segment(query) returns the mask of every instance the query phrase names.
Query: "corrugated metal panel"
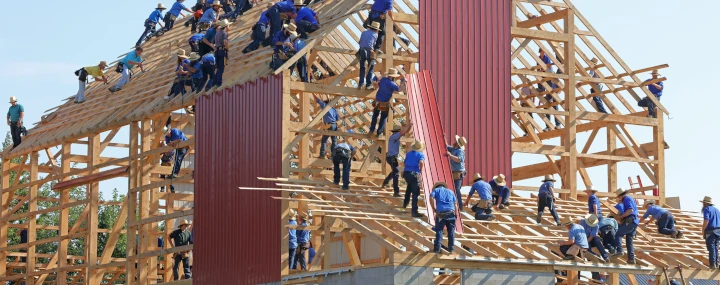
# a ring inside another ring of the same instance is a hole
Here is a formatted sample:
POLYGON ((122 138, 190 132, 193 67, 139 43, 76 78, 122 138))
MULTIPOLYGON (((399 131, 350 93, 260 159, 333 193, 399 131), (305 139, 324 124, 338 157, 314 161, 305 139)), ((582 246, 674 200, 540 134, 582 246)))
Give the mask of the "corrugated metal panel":
MULTIPOLYGON (((408 97, 411 119, 414 122, 413 127, 413 131, 415 138, 423 140, 427 146, 424 152, 426 156, 425 166, 422 170, 422 185, 426 199, 424 199, 430 223, 434 225, 434 214, 430 205, 430 199, 427 198, 432 190, 434 183, 441 181, 453 185, 449 159, 442 154, 447 153, 443 135, 444 134, 442 121, 438 108, 432 79, 429 71, 422 71, 418 73, 406 76, 407 84, 408 97)), ((461 215, 457 212, 460 210, 456 207, 457 218, 456 221, 456 232, 462 233, 463 231, 461 215)))
MULTIPOLYGON (((713 280, 695 279, 685 279, 688 285, 717 285, 718 281, 713 280)), ((657 277, 650 275, 642 275, 636 274, 635 277, 637 281, 637 284, 647 284, 647 280, 654 279, 657 277)), ((620 285, 630 285, 632 284, 626 274, 620 274, 620 285)), ((679 278, 673 279, 680 284, 682 284, 679 278)))
MULTIPOLYGON (((466 137, 468 141, 466 166, 469 173, 468 177, 477 172, 487 176, 503 173, 511 180, 510 87, 511 0, 456 0, 450 1, 420 0, 420 69, 431 71, 435 82, 438 103, 447 135, 459 134, 466 137)), ((464 185, 470 184, 467 177, 464 185)))
POLYGON ((261 79, 221 91, 211 96, 197 99, 196 131, 195 216, 194 283, 203 285, 258 284, 280 281, 280 248, 281 242, 280 221, 281 204, 270 197, 281 195, 274 191, 240 191, 237 187, 273 187, 273 183, 258 181, 256 177, 280 177, 282 168, 282 75, 261 79))

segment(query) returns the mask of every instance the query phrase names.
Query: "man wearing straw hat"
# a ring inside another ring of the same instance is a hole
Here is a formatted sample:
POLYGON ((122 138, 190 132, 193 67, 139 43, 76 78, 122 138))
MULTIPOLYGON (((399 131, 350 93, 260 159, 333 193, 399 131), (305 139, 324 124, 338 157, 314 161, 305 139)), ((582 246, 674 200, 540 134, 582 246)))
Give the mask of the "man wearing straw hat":
POLYGON ((620 224, 615 237, 616 251, 615 256, 623 255, 622 242, 622 238, 625 237, 626 241, 626 246, 628 253, 628 264, 635 264, 635 258, 633 241, 635 237, 637 228, 639 224, 638 211, 637 206, 634 199, 629 195, 628 191, 620 188, 616 192, 619 202, 619 203, 623 205, 624 211, 617 218, 620 224))
POLYGON ((204 11, 203 15, 199 20, 199 26, 198 26, 200 31, 205 31, 214 23, 218 20, 218 12, 222 5, 219 0, 215 0, 217 1, 212 2, 212 8, 204 11))
POLYGON ((225 19, 216 23, 216 34, 214 38, 214 44, 213 46, 215 50, 216 65, 215 74, 211 80, 209 81, 214 83, 208 86, 220 87, 223 83, 223 76, 225 68, 227 62, 229 46, 228 38, 229 24, 228 20, 225 19))
POLYGON ((382 46, 386 34, 385 31, 386 19, 389 15, 392 19, 393 13, 393 0, 375 0, 371 8, 368 19, 364 23, 365 29, 373 22, 377 22, 380 24, 379 31, 380 31, 378 39, 374 47, 375 50, 379 50, 382 46))
POLYGON ((159 21, 163 18, 162 11, 166 9, 162 3, 159 3, 157 7, 144 22, 145 29, 141 36, 135 45, 136 46, 140 46, 150 32, 150 31, 155 29, 155 24, 160 24, 161 28, 164 28, 163 24, 159 21))
MULTIPOLYGON (((657 117, 655 108, 656 104, 647 97, 646 97, 637 102, 640 107, 648 107, 648 117, 656 118, 657 117)), ((648 89, 656 98, 659 102, 663 93, 664 85, 662 81, 654 83, 650 83, 647 85, 648 89)), ((652 78, 645 81, 646 82, 652 81, 658 79, 660 76, 658 70, 652 70, 652 78)))
POLYGON ((131 73, 132 68, 136 65, 144 72, 143 63, 143 59, 141 56, 144 49, 138 45, 134 51, 129 52, 124 58, 119 61, 116 71, 120 70, 121 76, 117 83, 113 86, 109 88, 109 92, 113 93, 121 90, 124 85, 128 83, 131 79, 131 73))
POLYGON ((718 269, 718 248, 720 241, 720 212, 714 205, 711 197, 705 196, 701 202, 703 205, 702 211, 703 217, 703 221, 702 232, 706 242, 707 249, 709 253, 708 259, 710 264, 708 265, 712 269, 718 269))
MULTIPOLYGON (((266 16, 270 19, 270 37, 267 39, 272 39, 283 27, 283 18, 289 18, 294 16, 297 10, 296 11, 295 1, 290 0, 288 1, 281 1, 277 2, 267 10, 266 16)), ((269 41, 266 45, 270 45, 269 41)), ((275 40, 271 43, 274 44, 275 40)))
POLYGON ((598 250, 599 254, 605 262, 609 262, 609 257, 601 241, 600 237, 598 237, 599 227, 599 222, 598 217, 594 214, 587 214, 580 224, 584 228, 588 242, 589 248, 590 250, 594 247, 598 250))
MULTIPOLYGON (((323 117, 323 123, 328 128, 325 130, 332 131, 338 131, 338 127, 337 122, 339 120, 339 116, 337 110, 331 105, 328 110, 323 117)), ((321 139, 319 158, 326 159, 326 147, 328 139, 332 140, 331 141, 331 153, 337 144, 337 137, 333 136, 323 135, 321 139)), ((313 93, 313 97, 314 97, 318 105, 321 109, 325 109, 330 101, 329 98, 321 99, 317 94, 313 93)))
POLYGON ((453 145, 449 145, 446 140, 446 151, 445 156, 449 157, 452 174, 452 177, 455 189, 457 200, 459 204, 459 209, 462 210, 463 208, 462 196, 461 191, 463 178, 465 177, 467 173, 465 169, 465 146, 467 142, 466 138, 455 134, 455 139, 453 145))
POLYGON ((588 213, 595 214, 598 219, 598 220, 602 220, 602 213, 601 204, 599 199, 596 195, 596 194, 598 190, 596 189, 591 185, 584 191, 587 196, 588 194, 588 213))
MULTIPOLYGON (((267 16, 268 10, 262 12, 259 19, 253 27, 251 37, 253 41, 246 47, 242 51, 243 55, 258 49, 261 44, 266 44, 267 35, 266 36, 270 21, 270 20, 267 16)), ((271 8, 274 4, 271 2, 267 4, 267 9, 271 8)))
POLYGON ((413 217, 423 217, 423 215, 418 212, 418 197, 420 194, 420 190, 421 172, 424 165, 425 157, 422 151, 425 149, 425 142, 416 139, 412 146, 411 151, 406 154, 405 161, 405 166, 403 174, 403 177, 406 182, 407 186, 404 199, 403 208, 406 208, 412 195, 412 204, 411 211, 413 217))
POLYGON ((400 172, 398 159, 402 137, 409 132, 413 125, 412 121, 410 121, 403 127, 397 125, 393 127, 392 131, 393 133, 388 140, 388 150, 386 154, 386 163, 390 165, 391 171, 385 179, 382 185, 385 189, 392 178, 393 184, 393 197, 401 197, 399 190, 399 177, 400 172))
POLYGON ((563 255, 565 260, 572 260, 584 249, 588 249, 589 247, 585 230, 581 225, 574 223, 570 217, 566 216, 562 219, 562 224, 568 231, 568 240, 564 241, 559 241, 560 250, 563 255))
POLYGON ((476 220, 494 220, 494 216, 492 214, 492 189, 491 185, 483 180, 484 179, 480 173, 476 173, 473 177, 473 183, 467 198, 465 202, 465 207, 469 207, 468 206, 473 195, 477 191, 480 198, 480 201, 473 207, 473 211, 477 212, 475 216, 476 220))
MULTIPOLYGON (((168 240, 171 247, 179 247, 189 245, 191 233, 189 229, 191 223, 187 220, 183 220, 180 224, 177 229, 170 234, 168 240)), ((184 279, 190 279, 191 277, 189 257, 189 251, 185 251, 181 252, 177 252, 174 256, 173 273, 174 280, 179 280, 179 267, 181 261, 183 266, 184 272, 184 279)))
MULTIPOLYGON (((598 63, 598 58, 591 58, 591 70, 587 73, 593 78, 601 78, 595 68, 598 63)), ((604 106, 604 104, 599 94, 595 95, 593 99, 599 112, 608 113, 604 106)), ((602 92, 603 86, 599 83, 591 83, 592 88, 591 86, 590 93, 602 92)))
POLYGON ((79 89, 74 99, 74 103, 81 103, 85 102, 85 93, 87 82, 87 77, 91 76, 97 81, 101 81, 107 84, 107 78, 104 74, 104 70, 107 66, 107 63, 105 61, 101 61, 98 65, 85 67, 78 70, 74 73, 78 76, 79 82, 79 89))
POLYGON ((342 165, 342 190, 348 190, 349 186, 351 167, 351 161, 354 156, 356 152, 356 149, 347 143, 345 137, 339 137, 340 143, 336 145, 333 149, 334 178, 334 183, 339 186, 341 176, 340 165, 342 165))
POLYGON ((496 210, 504 209, 509 206, 510 189, 506 187, 506 180, 504 174, 498 174, 498 175, 493 177, 493 178, 489 183, 493 190, 492 199, 493 197, 493 203, 496 210))
POLYGON ((297 29, 296 25, 292 23, 283 26, 283 30, 278 32, 272 37, 272 41, 274 46, 274 51, 271 63, 271 68, 276 69, 283 65, 292 55, 290 52, 293 47, 291 36, 297 35, 296 29, 297 29))
POLYGON ((359 41, 359 48, 357 55, 360 66, 360 71, 358 85, 358 89, 366 88, 368 90, 373 90, 372 79, 375 64, 373 60, 375 56, 374 46, 378 37, 378 31, 381 25, 377 22, 372 22, 372 24, 368 26, 366 31, 362 32, 359 41))
POLYGON ((647 210, 640 220, 640 223, 644 223, 642 222, 649 217, 651 218, 643 225, 648 226, 652 221, 656 221, 657 229, 658 233, 669 236, 672 238, 681 238, 684 234, 680 231, 675 229, 675 222, 674 218, 671 213, 667 210, 656 204, 655 200, 646 200, 644 206, 644 208, 647 210))
POLYGON ((378 116, 380 116, 379 125, 377 131, 378 138, 383 133, 389 113, 391 101, 393 94, 400 91, 400 87, 394 81, 401 76, 396 68, 390 68, 383 78, 379 81, 379 86, 373 106, 374 108, 369 133, 372 135, 375 131, 376 125, 378 122, 378 116))
MULTIPOLYGON (((295 256, 295 260, 291 269, 296 269, 299 264, 302 270, 307 270, 307 267, 305 257, 305 253, 309 247, 310 231, 308 230, 302 230, 298 229, 296 232, 297 241, 298 247, 297 245, 295 256)), ((300 221, 300 226, 304 226, 304 227, 308 226, 307 217, 303 214, 299 215, 300 221)))
POLYGON ((17 103, 17 99, 15 96, 11 96, 9 101, 11 105, 8 111, 7 116, 7 123, 10 127, 10 131, 13 143, 13 148, 17 147, 22 142, 21 135, 23 127, 24 109, 23 105, 17 103))
POLYGON ((297 14, 295 20, 295 22, 298 28, 299 37, 303 39, 307 39, 309 34, 314 32, 319 29, 319 18, 316 12, 310 8, 305 6, 307 5, 303 3, 297 9, 297 14))
POLYGON ((541 224, 542 220, 542 216, 546 207, 548 208, 550 212, 553 217, 556 224, 560 227, 560 219, 556 211, 554 203, 555 200, 554 185, 555 180, 552 174, 545 175, 545 177, 542 181, 542 184, 539 189, 537 215, 536 220, 537 224, 541 224))
POLYGON ((454 192, 448 189, 448 185, 444 182, 438 182, 434 184, 432 192, 430 194, 430 203, 431 207, 435 213, 435 225, 433 229, 436 234, 433 252, 436 253, 441 253, 441 245, 443 237, 443 228, 447 228, 448 234, 448 244, 447 249, 450 254, 454 253, 455 219, 456 221, 455 206, 457 202, 454 192))

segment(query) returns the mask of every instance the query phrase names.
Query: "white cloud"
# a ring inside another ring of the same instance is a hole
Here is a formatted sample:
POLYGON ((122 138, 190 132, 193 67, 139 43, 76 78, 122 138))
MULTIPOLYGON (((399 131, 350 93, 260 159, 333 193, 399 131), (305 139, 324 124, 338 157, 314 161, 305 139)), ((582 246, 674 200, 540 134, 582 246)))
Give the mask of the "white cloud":
POLYGON ((73 72, 79 68, 76 64, 60 62, 22 61, 11 61, 3 65, 0 65, 0 76, 5 77, 47 76, 63 75, 72 76, 73 72))

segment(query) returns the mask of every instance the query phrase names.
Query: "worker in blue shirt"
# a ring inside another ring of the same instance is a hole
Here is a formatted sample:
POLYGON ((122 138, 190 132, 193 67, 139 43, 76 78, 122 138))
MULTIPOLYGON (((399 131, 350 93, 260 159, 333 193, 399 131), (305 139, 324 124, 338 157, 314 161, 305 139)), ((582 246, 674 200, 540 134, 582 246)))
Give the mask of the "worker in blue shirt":
POLYGON ((198 53, 192 52, 189 57, 190 63, 183 65, 189 72, 189 78, 184 85, 191 87, 192 92, 199 92, 203 89, 201 83, 203 78, 203 74, 201 66, 202 64, 200 55, 198 53))
POLYGON ((501 210, 509 207, 510 189, 506 185, 506 180, 504 174, 499 174, 493 177, 493 179, 488 183, 491 185, 493 192, 492 196, 493 200, 494 208, 497 210, 501 210))
POLYGON ((356 149, 348 144, 345 138, 341 137, 341 143, 337 144, 333 149, 334 178, 334 182, 336 185, 340 185, 340 181, 341 175, 340 165, 342 164, 342 190, 349 190, 350 175, 351 169, 351 161, 356 153, 356 149))
POLYGON ((320 22, 315 11, 308 7, 302 7, 297 10, 297 15, 295 19, 295 22, 298 28, 299 37, 303 39, 308 39, 308 34, 312 33, 318 30, 320 22))
POLYGON ((446 147, 446 151, 445 156, 449 157, 453 181, 457 198, 459 205, 459 210, 463 210, 462 193, 461 195, 462 181, 467 173, 465 170, 465 146, 467 142, 466 138, 456 135, 454 140, 453 145, 449 145, 445 140, 446 147))
POLYGON ((486 220, 490 221, 496 219, 492 214, 492 186, 488 183, 483 180, 484 179, 480 173, 476 173, 473 178, 473 183, 465 203, 465 207, 467 208, 474 193, 477 192, 480 198, 480 200, 473 208, 476 214, 475 216, 476 220, 486 220))
MULTIPOLYGON (((591 83, 590 94, 598 92, 598 95, 594 96, 593 99, 599 112, 607 114, 609 112, 605 108, 604 104, 599 93, 603 90, 603 85, 599 83, 591 83)), ((592 58, 590 67, 594 69, 587 71, 591 77, 600 79, 599 73, 595 68, 596 65, 598 65, 598 58, 592 58)))
POLYGON ((422 152, 425 148, 425 142, 416 139, 411 148, 411 151, 407 153, 404 161, 405 165, 403 177, 406 182, 407 186, 404 199, 403 208, 406 208, 410 201, 412 195, 412 205, 411 209, 413 217, 423 217, 423 215, 418 212, 418 197, 420 194, 420 182, 421 172, 424 165, 425 156, 422 152))
MULTIPOLYGON (((546 54, 544 50, 541 47, 539 50, 539 57, 543 63, 547 66, 547 69, 540 68, 541 71, 545 71, 551 73, 555 73, 555 65, 553 61, 550 56, 546 54)), ((544 96, 548 103, 552 103, 556 101, 555 100, 551 93, 544 96)), ((554 89, 558 87, 551 79, 545 82, 550 88, 554 89)), ((543 86, 542 83, 538 83, 538 92, 545 92, 546 88, 543 86)), ((561 124, 557 116, 555 118, 555 124, 557 128, 561 127, 561 124)), ((557 104, 551 107, 556 111, 560 109, 557 104)), ((549 131, 550 129, 549 125, 546 124, 544 131, 549 131)), ((549 121, 552 118, 550 114, 546 114, 546 117, 549 121)))
POLYGON ((199 44, 199 53, 202 57, 206 54, 214 51, 214 40, 217 33, 217 27, 213 26, 205 32, 205 36, 199 44))
MULTIPOLYGON (((175 71, 176 76, 168 94, 164 97, 165 101, 176 95, 183 93, 184 89, 184 82, 183 78, 189 73, 184 68, 184 63, 188 63, 190 62, 183 49, 180 49, 177 53, 177 65, 175 71)), ((169 127, 171 122, 171 117, 168 117, 168 120, 165 127, 169 127)), ((167 153, 164 157, 168 157, 167 153)))
MULTIPOLYGON (((307 266, 305 258, 305 252, 309 249, 310 230, 301 230, 296 230, 297 246, 295 256, 295 260, 291 269, 296 269, 299 264, 302 270, 307 270, 307 266)), ((303 215, 299 215, 300 226, 304 226, 304 227, 308 226, 307 221, 307 217, 303 215)))
POLYGON ((161 28, 164 28, 163 24, 159 21, 163 18, 162 11, 166 9, 162 3, 159 3, 157 7, 144 22, 145 29, 135 46, 140 46, 150 32, 150 31, 155 29, 155 24, 160 24, 161 28))
POLYGON ((601 219, 599 223, 599 229, 598 233, 602 240, 604 248, 612 254, 615 253, 616 246, 615 241, 615 235, 618 229, 618 223, 616 219, 610 214, 605 218, 601 219))
MULTIPOLYGON (((647 97, 644 97, 638 104, 639 106, 648 108, 648 117, 656 118, 657 117, 655 108, 656 104, 647 97)), ((662 81, 661 82, 651 83, 647 85, 648 89, 656 98, 659 102, 663 93, 664 85, 662 81)), ((658 79, 660 76, 658 70, 653 70, 652 74, 652 78, 645 81, 646 82, 658 79)))
POLYGON ((10 127, 10 131, 13 143, 13 148, 17 147, 23 141, 21 136, 23 127, 24 111, 24 106, 17 103, 17 98, 14 96, 12 96, 8 99, 11 105, 7 113, 7 123, 10 127))
POLYGON ((165 135, 165 142, 166 146, 171 146, 176 148, 175 161, 171 178, 177 178, 180 171, 180 168, 189 148, 188 146, 183 147, 179 148, 177 146, 180 142, 188 140, 183 132, 176 128, 170 128, 164 127, 165 135))
POLYGON ((199 53, 200 51, 199 45, 202 40, 203 40, 205 36, 205 32, 201 32, 193 35, 188 39, 188 44, 189 44, 191 48, 191 52, 194 52, 199 53))
POLYGON ((538 198, 537 218, 536 219, 537 224, 541 224, 543 212, 546 207, 548 208, 550 212, 553 217, 556 224, 560 227, 560 220, 555 207, 555 203, 554 182, 556 182, 552 174, 545 175, 545 178, 542 180, 542 184, 539 189, 538 198))
POLYGON ((293 46, 292 42, 290 39, 292 35, 298 36, 296 30, 297 28, 295 24, 291 23, 283 26, 283 30, 279 31, 272 37, 273 47, 274 52, 272 58, 272 60, 270 64, 271 68, 276 69, 283 65, 293 54, 290 53, 293 46))
POLYGON ((620 224, 615 237, 616 249, 614 256, 623 255, 622 242, 622 238, 625 237, 626 241, 626 246, 628 253, 628 264, 635 264, 635 258, 633 240, 635 236, 637 228, 639 224, 638 210, 634 199, 629 195, 628 191, 620 188, 615 192, 619 200, 623 205, 625 211, 617 218, 620 224))
POLYGON ((176 19, 180 16, 182 11, 187 11, 187 12, 192 14, 194 12, 188 8, 182 3, 186 0, 177 0, 172 6, 170 10, 166 13, 164 18, 165 26, 165 30, 167 31, 171 30, 174 26, 174 23, 176 19))
POLYGON ((448 185, 444 182, 438 182, 434 184, 432 192, 430 194, 430 204, 435 214, 435 225, 433 229, 436 234, 433 252, 436 253, 441 253, 441 245, 443 237, 443 229, 446 228, 448 233, 448 237, 447 250, 451 255, 454 251, 454 244, 456 220, 455 206, 458 202, 452 190, 448 189, 448 185))
POLYGON ((718 269, 718 248, 720 241, 720 212, 714 205, 711 197, 705 196, 701 202, 703 205, 702 211, 703 217, 703 225, 701 230, 706 241, 707 249, 709 253, 709 267, 712 269, 718 269))
POLYGON ((204 11, 203 16, 199 19, 199 23, 198 27, 201 32, 209 29, 218 19, 218 14, 219 10, 222 6, 221 2, 217 0, 212 3, 212 8, 204 11))
MULTIPOLYGON (((290 269, 295 268, 295 256, 296 250, 298 246, 296 231, 293 227, 291 227, 288 232, 288 237, 289 245, 288 249, 289 255, 288 262, 289 260, 289 267, 290 269)), ((290 220, 287 224, 291 226, 297 226, 298 224, 297 223, 295 214, 291 214, 290 220)))
POLYGON ((392 134, 388 140, 388 150, 386 154, 386 163, 390 165, 391 171, 384 180, 382 186, 384 188, 388 187, 389 182, 392 178, 393 183, 394 197, 401 197, 399 190, 399 178, 400 174, 398 158, 401 144, 401 140, 405 134, 407 134, 413 125, 411 121, 403 127, 395 125, 392 130, 392 134))
MULTIPOLYGON (((266 15, 270 21, 270 35, 269 39, 273 39, 273 38, 283 27, 283 23, 284 19, 288 19, 294 17, 296 12, 296 7, 300 7, 303 6, 302 0, 299 0, 299 3, 291 1, 281 1, 276 3, 271 7, 267 10, 266 15), (296 6, 295 4, 301 4, 296 6)), ((272 45, 269 41, 266 45, 272 45)), ((274 41, 271 43, 274 44, 274 41)))
POLYGON ((128 53, 124 58, 120 60, 119 64, 121 69, 122 69, 121 76, 116 85, 109 88, 109 92, 113 93, 121 90, 123 86, 129 82, 131 78, 130 71, 136 64, 144 73, 143 64, 143 59, 141 55, 143 51, 143 48, 138 46, 135 50, 128 53))
MULTIPOLYGON (((251 37, 253 41, 246 47, 242 51, 243 55, 258 49, 261 44, 267 45, 266 41, 267 37, 266 35, 269 27, 270 20, 267 16, 268 10, 267 11, 262 12, 260 17, 257 23, 253 27, 251 37)), ((268 3, 267 6, 268 9, 275 5, 272 3, 268 3)), ((274 35, 272 34, 269 36, 274 37, 274 35)))
MULTIPOLYGON (((594 247, 598 250, 599 254, 605 262, 609 262, 609 257, 606 251, 598 234, 599 230, 599 220, 595 214, 587 214, 580 224, 584 229, 587 237, 589 248, 590 250, 594 247)), ((591 250, 589 252, 593 253, 591 250)))
POLYGON ((314 260, 316 253, 316 252, 313 246, 312 242, 308 243, 310 244, 308 251, 308 264, 312 264, 313 260, 314 260))
MULTIPOLYGON (((339 116, 337 111, 334 107, 330 106, 328 111, 323 117, 323 123, 329 127, 325 130, 332 131, 337 131, 338 129, 337 123, 339 119, 339 116)), ((331 150, 335 149, 337 142, 337 137, 333 136, 323 135, 321 139, 319 158, 326 159, 326 145, 329 137, 331 140, 331 150)), ((313 95, 318 105, 321 109, 325 109, 330 101, 327 99, 323 100, 315 94, 313 95)))
POLYGON ((596 194, 598 190, 594 189, 591 184, 585 191, 584 191, 587 196, 588 194, 588 213, 595 214, 601 222, 602 218, 602 213, 601 204, 599 199, 596 195, 596 194))
POLYGON ((204 85, 206 91, 212 87, 209 83, 214 83, 214 77, 216 60, 213 52, 203 55, 201 61, 201 70, 203 76, 198 86, 202 89, 204 85))
MULTIPOLYGON (((309 82, 308 73, 308 64, 307 57, 304 55, 295 62, 294 66, 297 70, 301 82, 309 82)), ((291 33, 291 38, 292 46, 291 50, 293 53, 297 53, 301 51, 307 44, 297 35, 292 35, 291 33)), ((291 66, 291 71, 293 68, 291 66)))
POLYGON ((681 231, 675 229, 675 222, 674 218, 670 212, 660 206, 656 205, 655 200, 646 200, 644 207, 647 210, 640 220, 640 223, 644 223, 642 222, 649 217, 651 218, 643 225, 648 226, 652 221, 656 221, 658 233, 669 236, 672 238, 681 238, 683 235, 681 231))
POLYGON ((372 84, 371 78, 372 78, 374 70, 376 54, 374 48, 376 42, 378 38, 378 32, 380 28, 380 24, 377 22, 373 22, 368 26, 366 31, 362 32, 359 41, 359 49, 357 53, 358 60, 360 65, 358 90, 366 87, 367 90, 371 90, 375 89, 372 84), (364 84, 368 84, 365 87, 364 84))
POLYGON ((365 28, 369 27, 371 23, 376 22, 380 23, 379 30, 379 34, 378 39, 374 47, 375 50, 380 50, 386 34, 385 30, 386 21, 386 17, 390 16, 392 19, 393 13, 393 0, 375 0, 373 4, 368 18, 364 24, 365 28))
POLYGON ((383 133, 389 113, 391 102, 393 94, 400 91, 399 87, 394 81, 401 76, 395 68, 390 68, 386 74, 385 77, 380 80, 379 86, 373 106, 374 108, 369 133, 371 136, 375 131, 376 125, 378 122, 378 116, 380 116, 379 126, 377 130, 377 136, 379 136, 383 133))
POLYGON ((583 249, 588 249, 589 247, 587 239, 586 231, 581 225, 574 223, 570 217, 566 216, 563 219, 562 224, 568 231, 568 240, 564 241, 559 241, 560 250, 563 255, 565 260, 573 260, 578 254, 583 249))

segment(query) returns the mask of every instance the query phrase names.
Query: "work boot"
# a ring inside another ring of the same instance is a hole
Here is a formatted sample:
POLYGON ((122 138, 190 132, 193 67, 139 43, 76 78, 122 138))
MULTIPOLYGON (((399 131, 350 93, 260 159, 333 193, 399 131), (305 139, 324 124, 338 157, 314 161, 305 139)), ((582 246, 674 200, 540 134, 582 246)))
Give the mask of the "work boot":
POLYGON ((543 224, 541 223, 542 219, 542 213, 538 213, 536 217, 536 221, 538 225, 539 225, 543 224))
POLYGON ((114 86, 111 87, 107 89, 112 93, 117 92, 115 91, 119 91, 119 89, 114 86))
POLYGON ((676 237, 674 238, 681 238, 683 237, 683 233, 680 231, 676 231, 676 237))
POLYGON ((362 85, 358 85, 357 89, 360 90, 364 89, 363 88, 363 86, 362 85))
POLYGON ((492 221, 495 220, 495 216, 491 214, 489 215, 488 216, 486 220, 488 221, 492 221))
POLYGON ((367 85, 365 89, 368 90, 375 90, 375 87, 371 85, 368 86, 367 85))
POLYGON ((403 197, 398 193, 394 193, 393 196, 394 197, 403 197))
POLYGON ((603 262, 605 263, 609 263, 610 261, 609 257, 608 256, 604 256, 606 257, 603 257, 603 262))
POLYGON ((629 259, 627 262, 627 264, 631 265, 635 265, 636 263, 635 259, 629 259))
POLYGON ((562 259, 567 260, 574 260, 574 256, 570 255, 564 255, 566 256, 562 259))
POLYGON ((616 252, 614 252, 611 256, 613 257, 625 255, 624 254, 621 250, 616 250, 616 252))
POLYGON ((421 218, 426 217, 422 214, 418 213, 414 213, 413 212, 412 217, 421 218))

